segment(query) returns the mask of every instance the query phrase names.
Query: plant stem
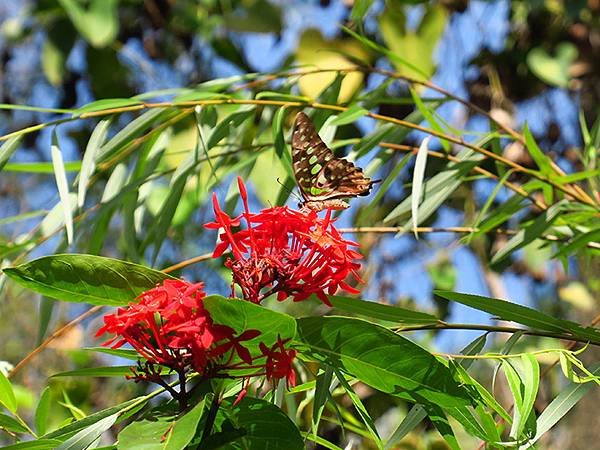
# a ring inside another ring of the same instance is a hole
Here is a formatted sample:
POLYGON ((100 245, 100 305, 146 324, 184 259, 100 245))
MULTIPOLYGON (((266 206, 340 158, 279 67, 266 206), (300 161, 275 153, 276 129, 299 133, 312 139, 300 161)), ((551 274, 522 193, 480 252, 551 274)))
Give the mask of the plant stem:
POLYGON ((202 438, 197 448, 197 449, 201 449, 205 443, 207 438, 210 436, 217 414, 221 402, 219 394, 215 394, 212 401, 208 414, 203 432, 202 434, 202 438))

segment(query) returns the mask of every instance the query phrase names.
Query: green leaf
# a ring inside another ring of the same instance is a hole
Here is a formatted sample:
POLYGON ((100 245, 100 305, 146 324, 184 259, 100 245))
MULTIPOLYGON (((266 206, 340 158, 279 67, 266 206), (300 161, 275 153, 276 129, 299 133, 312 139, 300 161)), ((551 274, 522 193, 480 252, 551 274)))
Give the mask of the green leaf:
MULTIPOLYGON (((54 173, 54 171, 52 163, 46 162, 35 162, 33 163, 7 163, 4 168, 5 172, 29 173, 52 174, 54 173)), ((65 172, 79 172, 81 165, 81 161, 70 161, 63 164, 65 172)))
POLYGON ((24 136, 21 135, 10 138, 0 146, 0 171, 3 169, 7 162, 15 151, 17 150, 20 143, 23 137, 24 136))
POLYGON ((140 357, 138 353, 134 350, 126 349, 116 349, 104 347, 91 347, 87 348, 82 348, 81 350, 106 354, 132 360, 138 360, 140 357))
POLYGON ((22 442, 6 446, 2 448, 5 450, 54 450, 61 444, 61 440, 51 439, 37 439, 39 440, 22 442))
POLYGON ((584 247, 591 242, 600 242, 600 228, 581 234, 575 238, 567 244, 560 247, 559 251, 552 256, 553 259, 566 257, 570 255, 580 249, 584 247))
POLYGON ((117 413, 101 419, 83 429, 57 447, 56 450, 84 450, 88 448, 106 431, 115 423, 118 417, 118 413, 117 413))
POLYGON ((487 312, 497 317, 502 320, 511 321, 525 325, 534 329, 560 333, 570 333, 577 337, 595 342, 600 342, 600 333, 596 329, 589 327, 585 328, 574 322, 559 319, 527 307, 499 299, 448 291, 437 291, 436 289, 435 294, 449 300, 458 302, 479 310, 487 312))
MULTIPOLYGON (((595 385, 592 383, 569 383, 569 385, 562 387, 560 392, 544 410, 540 415, 537 420, 536 434, 525 444, 519 447, 519 450, 524 450, 532 447, 540 438, 563 418, 589 391, 595 385)), ((591 370, 594 375, 600 375, 600 366, 597 365, 591 370)))
POLYGON ((244 346, 250 349, 258 348, 259 343, 264 342, 268 347, 276 342, 278 335, 282 339, 294 338, 296 334, 296 322, 292 317, 263 307, 244 300, 226 298, 216 295, 209 295, 203 301, 203 305, 210 314, 214 323, 226 325, 234 329, 239 334, 250 329, 261 330, 261 335, 249 341, 244 341, 244 346))
POLYGON ((44 339, 55 307, 56 303, 53 299, 42 297, 40 301, 38 313, 39 317, 38 330, 36 342, 36 345, 40 345, 44 339))
POLYGON ((564 202, 560 202, 553 205, 541 214, 529 225, 520 229, 502 248, 495 253, 490 262, 491 266, 497 264, 519 249, 525 246, 541 236, 547 229, 551 227, 553 223, 556 219, 564 206, 564 202))
POLYGON ((395 305, 388 305, 379 303, 372 301, 336 295, 328 296, 328 297, 333 306, 339 310, 356 314, 370 318, 404 324, 437 324, 439 320, 434 316, 423 312, 415 311, 399 307, 395 305))
POLYGON ((354 122, 360 118, 368 114, 368 110, 364 109, 358 104, 354 104, 347 110, 338 115, 330 124, 336 126, 346 125, 354 122))
POLYGON ((118 0, 90 0, 89 6, 86 10, 80 3, 75 0, 59 0, 60 5, 63 7, 75 27, 82 36, 94 47, 103 47, 109 45, 115 40, 118 30, 118 0))
POLYGON ((460 450, 460 446, 455 436, 451 426, 443 408, 441 408, 435 405, 426 405, 425 408, 432 423, 452 450, 460 450))
POLYGON ((88 303, 96 305, 121 306, 133 301, 141 293, 154 287, 165 279, 172 277, 164 273, 135 264, 106 257, 78 254, 58 254, 41 258, 15 267, 2 269, 5 274, 19 284, 43 295, 63 301, 88 303))
POLYGON ((378 434, 374 422, 363 403, 347 381, 342 373, 338 370, 334 368, 337 378, 351 400, 356 410, 359 414, 377 448, 383 449, 383 445, 381 439, 378 434))
POLYGON ((103 410, 90 415, 84 418, 68 424, 43 436, 44 439, 67 439, 81 430, 102 420, 110 416, 116 415, 135 404, 145 404, 146 401, 142 396, 103 410))
MULTIPOLYGON (((411 86, 409 84, 409 90, 412 98, 419 111, 420 111, 433 130, 434 130, 441 134, 446 134, 447 130, 442 127, 435 118, 433 110, 431 110, 426 106, 416 90, 411 86)), ((443 147, 446 153, 450 153, 450 143, 446 139, 438 138, 443 147)))
POLYGON ((67 236, 67 241, 69 245, 73 242, 73 219, 70 199, 69 198, 69 190, 61 151, 59 147, 56 129, 54 129, 52 136, 52 143, 51 150, 54 172, 61 204, 67 236))
POLYGON ((75 111, 74 115, 80 115, 86 113, 127 107, 131 106, 142 105, 143 103, 138 100, 130 98, 114 98, 110 99, 103 99, 94 101, 83 106, 75 111))
POLYGON ((424 178, 428 153, 428 149, 429 137, 426 137, 422 142, 418 150, 413 171, 411 198, 411 208, 412 224, 415 238, 418 239, 418 235, 416 228, 419 223, 418 213, 419 211, 419 206, 423 193, 422 187, 424 178))
POLYGON ((387 440, 384 448, 388 450, 392 448, 399 442, 409 433, 419 425, 427 415, 427 413, 421 405, 415 404, 411 408, 398 427, 387 440))
POLYGON ((570 79, 569 69, 571 65, 577 58, 578 52, 576 46, 569 42, 563 42, 558 45, 554 56, 549 55, 543 47, 535 47, 527 53, 526 61, 529 68, 538 78, 548 84, 564 88, 568 87, 570 79))
POLYGON ((0 403, 4 405, 7 409, 13 413, 16 413, 17 409, 17 404, 15 394, 12 386, 10 382, 4 374, 2 370, 0 370, 0 403))
POLYGON ((100 148, 106 139, 108 128, 111 122, 109 118, 104 120, 100 121, 93 131, 87 144, 81 165, 78 184, 78 207, 82 208, 84 204, 86 192, 91 175, 94 173, 95 167, 95 161, 100 148))
POLYGON ((122 377, 127 375, 131 375, 131 366, 109 366, 105 367, 97 367, 85 368, 69 371, 60 372, 52 375, 52 377, 70 377, 74 376, 95 377, 122 377))
POLYGON ((549 157, 544 154, 537 144, 532 134, 531 133, 527 124, 525 124, 523 128, 523 132, 527 148, 530 154, 536 163, 540 170, 543 175, 550 176, 554 172, 551 165, 549 157))
MULTIPOLYGON (((539 386, 540 368, 535 356, 530 354, 525 354, 521 356, 521 374, 523 382, 523 409, 520 413, 526 420, 532 412, 534 413, 533 409, 539 386)), ((525 420, 520 426, 517 432, 517 436, 520 436, 524 429, 527 423, 525 420)))
POLYGON ((40 436, 45 434, 47 430, 48 424, 48 420, 52 405, 51 392, 50 388, 48 386, 43 390, 38 402, 37 407, 35 413, 35 423, 37 434, 40 436))
POLYGON ((205 408, 205 404, 208 396, 198 403, 189 411, 175 421, 167 436, 162 437, 163 450, 181 450, 185 449, 195 436, 197 428, 205 408))
POLYGON ((263 400, 247 397, 233 407, 234 398, 227 398, 223 400, 215 424, 216 433, 212 434, 207 440, 202 441, 203 448, 216 448, 216 444, 224 441, 226 445, 217 447, 230 450, 300 450, 305 449, 305 444, 297 427, 283 411, 276 406, 263 400))
POLYGON ((308 355, 353 375, 367 384, 383 392, 392 394, 405 399, 420 403, 436 404, 445 407, 450 407, 470 404, 471 399, 467 391, 460 386, 452 377, 448 368, 425 350, 408 340, 384 328, 359 319, 339 317, 310 317, 297 320, 300 340, 309 346, 308 355))
POLYGON ((62 85, 67 66, 66 62, 77 37, 74 29, 70 25, 66 19, 60 19, 49 23, 47 30, 47 35, 42 49, 41 60, 42 69, 47 79, 54 87, 58 87, 62 85))
POLYGON ((12 417, 3 413, 0 413, 0 427, 12 432, 17 433, 27 433, 30 431, 26 427, 19 422, 19 421, 12 417))
POLYGON ((165 450, 163 440, 172 428, 173 422, 164 418, 160 418, 156 420, 138 420, 133 422, 124 428, 118 435, 118 441, 117 448, 120 450, 165 450))
POLYGON ((322 365, 323 372, 316 376, 315 391, 313 401, 312 429, 312 433, 317 436, 319 424, 326 402, 331 399, 330 389, 333 375, 333 368, 327 365, 322 365))

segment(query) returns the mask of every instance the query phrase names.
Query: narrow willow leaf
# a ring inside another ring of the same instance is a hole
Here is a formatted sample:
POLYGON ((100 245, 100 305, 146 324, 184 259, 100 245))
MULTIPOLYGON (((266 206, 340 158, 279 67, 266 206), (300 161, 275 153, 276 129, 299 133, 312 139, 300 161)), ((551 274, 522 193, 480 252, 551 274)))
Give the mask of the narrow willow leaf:
POLYGON ((374 422, 360 398, 354 391, 341 372, 334 368, 337 378, 351 400, 357 412, 358 412, 370 435, 378 449, 383 449, 383 444, 375 426, 374 422))
POLYGON ((41 437, 45 439, 59 439, 64 440, 74 435, 78 432, 93 424, 98 422, 103 419, 113 415, 117 415, 123 412, 128 408, 132 408, 135 404, 140 405, 144 405, 147 401, 142 396, 92 414, 82 419, 70 423, 41 437))
POLYGON ((39 310, 39 315, 38 332, 36 341, 36 345, 40 345, 44 339, 56 304, 55 300, 46 297, 42 297, 40 301, 39 310))
POLYGON ((316 377, 315 390, 313 402, 312 429, 313 434, 317 436, 319 424, 326 402, 331 398, 330 394, 330 390, 333 373, 333 369, 329 365, 322 364, 323 371, 316 377))
POLYGON ((331 124, 336 126, 340 126, 349 124, 354 122, 368 113, 369 112, 358 104, 354 104, 347 110, 343 112, 333 120, 331 124))
POLYGON ((429 418, 435 427, 452 450, 461 450, 460 446, 456 438, 449 421, 444 411, 444 409, 435 405, 426 405, 425 408, 429 417, 429 418))
MULTIPOLYGON (((461 354, 467 356, 471 356, 479 354, 483 349, 485 347, 488 333, 485 333, 475 339, 466 346, 460 351, 461 354)), ((459 364, 466 370, 468 370, 475 360, 470 358, 466 358, 461 360, 459 364)))
POLYGON ((47 429, 48 425, 48 421, 52 405, 51 402, 51 392, 50 387, 47 386, 42 392, 36 408, 35 415, 35 423, 36 431, 39 436, 46 434, 47 429))
POLYGON ((14 391, 10 382, 4 374, 2 370, 0 370, 0 403, 4 405, 11 413, 16 413, 17 407, 16 397, 15 396, 14 391))
POLYGON ((95 168, 95 162, 98 152, 105 141, 111 120, 109 118, 104 120, 100 121, 93 131, 87 144, 81 165, 78 183, 78 199, 77 203, 79 208, 82 208, 84 204, 88 184, 91 176, 94 172, 95 168))
POLYGON ((36 439, 38 440, 20 442, 12 445, 4 446, 2 450, 54 450, 62 443, 60 440, 52 439, 36 439))
POLYGON ((284 135, 284 129, 285 119, 287 112, 287 107, 280 107, 275 113, 272 125, 272 133, 275 151, 285 168, 289 178, 294 179, 294 173, 291 155, 287 148, 284 135))
POLYGON ((563 201, 555 204, 536 218, 532 224, 522 228, 499 250, 495 253, 490 262, 491 266, 497 264, 509 256, 517 250, 525 246, 541 236, 553 223, 556 220, 564 205, 563 201))
POLYGON ((297 319, 299 339, 309 346, 309 350, 306 354, 342 370, 381 391, 420 403, 428 402, 446 407, 466 405, 471 403, 469 392, 461 387, 452 377, 448 368, 429 353, 414 343, 384 328, 359 319, 339 317, 309 317, 297 319))
POLYGON ((549 157, 544 154, 539 147, 535 141, 534 137, 531 133, 527 124, 525 124, 523 128, 523 132, 527 148, 530 154, 536 163, 540 170, 543 175, 550 176, 553 172, 549 157))
POLYGON ((302 437, 307 440, 311 441, 327 449, 332 450, 345 450, 341 448, 322 437, 311 434, 305 432, 301 432, 302 437))
POLYGON ((0 412, 0 429, 4 429, 13 433, 28 433, 29 431, 25 426, 16 419, 10 416, 0 412))
POLYGON ((518 373, 512 365, 511 361, 504 359, 506 360, 502 360, 502 367, 506 378, 508 382, 508 385, 513 397, 514 406, 513 413, 513 421, 510 432, 510 437, 516 439, 520 437, 520 432, 523 430, 527 416, 523 414, 525 407, 522 392, 523 382, 518 373))
POLYGON ((164 109, 156 108, 145 112, 128 124, 99 149, 96 156, 96 163, 104 161, 122 146, 126 144, 139 135, 164 113, 164 109))
MULTIPOLYGON (((50 174, 54 174, 53 166, 51 162, 23 162, 21 163, 7 163, 4 168, 4 172, 29 173, 50 174)), ((71 161, 64 163, 65 172, 79 172, 81 167, 81 161, 71 161)))
POLYGON ((591 242, 600 242, 600 227, 591 231, 581 234, 575 238, 567 244, 561 246, 559 251, 552 256, 553 259, 566 257, 574 253, 578 250, 584 247, 591 242))
POLYGON ((21 135, 10 138, 0 146, 0 170, 1 172, 7 162, 15 151, 17 150, 20 143, 22 139, 22 135, 21 135))
MULTIPOLYGON (((524 354, 521 358, 522 377, 523 383, 523 410, 521 413, 523 417, 528 418, 533 411, 533 409, 539 386, 540 368, 535 356, 530 354, 524 354)), ((528 422, 523 422, 517 432, 517 436, 520 436, 523 432, 527 423, 528 422)))
POLYGON ((107 203, 117 196, 122 190, 126 182, 127 178, 127 165, 124 163, 119 163, 113 170, 106 184, 103 194, 101 198, 101 203, 107 203))
POLYGON ((74 377, 78 376, 91 377, 122 377, 127 375, 131 375, 131 366, 109 366, 105 367, 97 367, 85 368, 69 371, 60 372, 52 375, 52 377, 74 377))
POLYGON ((421 405, 415 404, 417 405, 413 405, 398 427, 387 440, 385 444, 385 450, 388 450, 392 448, 398 443, 409 433, 413 430, 427 417, 427 413, 421 405))
MULTIPOLYGON (((432 110, 427 107, 413 86, 409 86, 409 91, 413 100, 415 105, 423 115, 433 130, 434 130, 441 134, 445 134, 447 130, 442 127, 435 118, 432 110)), ((440 137, 439 140, 444 149, 446 153, 450 153, 450 145, 448 141, 440 137)))
MULTIPOLYGON (((519 450, 525 450, 531 448, 540 438, 563 418, 589 391, 593 387, 592 383, 581 384, 577 383, 570 383, 568 386, 562 387, 560 392, 544 410, 540 415, 537 420, 536 434, 525 444, 519 447, 519 450)), ((600 375, 600 366, 596 365, 592 370, 592 374, 600 375)))
POLYGON ((92 112, 118 108, 122 108, 131 106, 142 105, 141 101, 129 98, 113 98, 111 99, 102 99, 94 101, 83 106, 75 111, 74 115, 78 116, 82 114, 92 112))
POLYGON ((119 348, 121 349, 116 349, 104 347, 90 347, 86 348, 82 348, 81 350, 106 354, 132 360, 139 360, 139 354, 135 350, 125 349, 119 348))
POLYGON ((70 246, 73 240, 73 219, 66 174, 64 167, 64 164, 57 137, 56 130, 54 130, 52 136, 51 152, 54 172, 61 204, 67 236, 67 241, 70 246))
POLYGON ((115 423, 118 417, 118 414, 113 414, 98 421, 90 425, 68 439, 59 446, 58 446, 56 450, 80 450, 87 449, 91 445, 106 431, 115 423))
POLYGON ((16 267, 3 269, 5 274, 19 284, 43 295, 63 301, 88 303, 98 305, 116 306, 125 305, 132 301, 141 293, 156 286, 156 284, 168 278, 174 278, 164 273, 135 264, 110 258, 89 255, 67 254, 59 254, 40 258, 16 267), (102 289, 97 288, 101 285, 102 289))
POLYGON ((430 138, 426 137, 422 142, 418 150, 415 162, 415 166, 413 172, 412 184, 411 201, 412 224, 415 237, 415 239, 418 239, 418 234, 416 228, 419 223, 418 215, 419 207, 423 193, 422 189, 425 172, 428 153, 428 145, 430 138))
POLYGON ((386 305, 373 301, 342 296, 334 295, 328 297, 333 306, 339 310, 356 314, 366 317, 398 323, 407 324, 434 324, 439 322, 438 318, 432 315, 418 311, 411 310, 392 305, 386 305))

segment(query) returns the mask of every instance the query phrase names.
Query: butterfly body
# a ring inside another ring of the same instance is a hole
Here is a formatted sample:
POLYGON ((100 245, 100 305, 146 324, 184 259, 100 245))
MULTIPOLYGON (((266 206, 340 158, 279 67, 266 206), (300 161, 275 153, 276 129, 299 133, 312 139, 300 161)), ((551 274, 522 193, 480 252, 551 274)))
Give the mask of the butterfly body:
POLYGON ((306 114, 299 112, 296 117, 292 137, 292 155, 294 172, 303 200, 299 207, 303 209, 318 211, 325 209, 345 209, 350 206, 342 198, 369 195, 372 185, 376 182, 364 176, 362 169, 345 159, 336 157, 321 139, 315 129, 313 124, 306 114))

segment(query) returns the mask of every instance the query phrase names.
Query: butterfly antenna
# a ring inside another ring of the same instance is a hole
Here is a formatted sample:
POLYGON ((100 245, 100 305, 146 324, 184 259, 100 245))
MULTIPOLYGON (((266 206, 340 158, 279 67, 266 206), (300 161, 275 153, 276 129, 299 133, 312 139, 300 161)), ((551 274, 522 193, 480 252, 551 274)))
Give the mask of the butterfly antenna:
POLYGON ((291 195, 297 199, 301 202, 304 200, 292 189, 291 189, 281 182, 279 177, 277 177, 277 182, 291 195))

